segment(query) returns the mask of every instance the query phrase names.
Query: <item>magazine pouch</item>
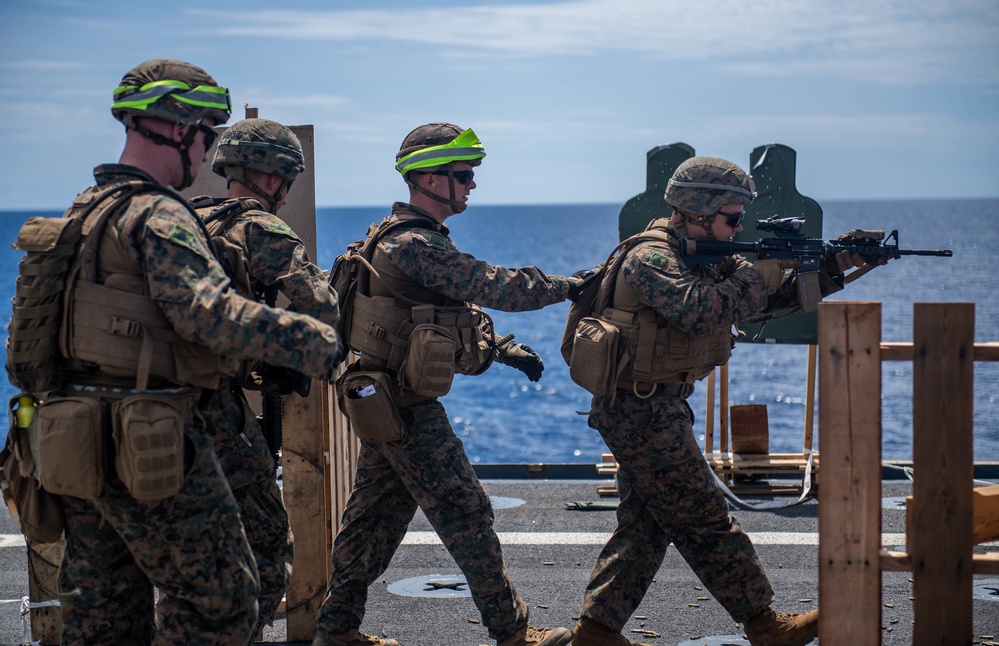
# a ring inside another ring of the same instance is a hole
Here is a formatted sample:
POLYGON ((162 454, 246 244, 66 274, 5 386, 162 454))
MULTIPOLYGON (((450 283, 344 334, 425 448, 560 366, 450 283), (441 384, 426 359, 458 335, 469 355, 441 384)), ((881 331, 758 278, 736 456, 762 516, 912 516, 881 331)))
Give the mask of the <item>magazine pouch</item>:
POLYGON ((144 502, 155 502, 175 495, 182 489, 184 478, 184 426, 193 416, 194 399, 190 396, 168 397, 144 393, 125 398, 113 405, 113 426, 116 449, 115 463, 118 476, 134 498, 144 502))
POLYGON ((104 404, 99 398, 67 396, 49 398, 37 409, 35 427, 37 441, 37 470, 41 486, 51 494, 76 497, 86 500, 96 500, 103 495, 106 483, 107 463, 107 432, 105 422, 104 404))
POLYGON ((455 373, 456 342, 450 330, 439 325, 431 324, 420 324, 415 327, 410 335, 406 358, 402 368, 405 385, 415 393, 428 397, 440 397, 446 395, 450 390, 455 373))
POLYGON ((384 442, 398 441, 405 436, 405 425, 401 417, 393 395, 391 378, 386 373, 370 371, 346 371, 336 381, 337 404, 340 410, 347 418, 354 433, 361 441, 384 442))
POLYGON ((618 354, 620 330, 614 323, 599 318, 585 317, 578 322, 575 332, 571 353, 570 366, 570 378, 578 385, 597 397, 609 397, 615 392, 618 369, 618 354))
POLYGON ((15 420, 14 407, 19 395, 10 399, 8 411, 10 421, 5 445, 0 452, 0 491, 12 517, 18 521, 22 532, 29 542, 40 543, 55 543, 61 538, 65 524, 61 498, 43 489, 34 475, 34 462, 28 436, 31 429, 19 426, 15 420))

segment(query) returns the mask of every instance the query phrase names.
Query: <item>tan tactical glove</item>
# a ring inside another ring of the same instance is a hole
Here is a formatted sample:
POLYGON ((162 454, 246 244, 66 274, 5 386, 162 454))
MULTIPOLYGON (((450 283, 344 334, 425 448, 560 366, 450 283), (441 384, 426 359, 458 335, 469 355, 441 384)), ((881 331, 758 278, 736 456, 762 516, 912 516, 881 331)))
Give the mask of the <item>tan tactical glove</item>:
POLYGON ((866 260, 859 253, 843 250, 834 255, 835 273, 843 274, 850 269, 856 267, 861 267, 866 264, 866 260))
POLYGON ((753 263, 753 267, 762 275, 768 294, 773 294, 779 289, 784 279, 786 269, 794 269, 802 266, 800 261, 785 259, 762 259, 753 263))

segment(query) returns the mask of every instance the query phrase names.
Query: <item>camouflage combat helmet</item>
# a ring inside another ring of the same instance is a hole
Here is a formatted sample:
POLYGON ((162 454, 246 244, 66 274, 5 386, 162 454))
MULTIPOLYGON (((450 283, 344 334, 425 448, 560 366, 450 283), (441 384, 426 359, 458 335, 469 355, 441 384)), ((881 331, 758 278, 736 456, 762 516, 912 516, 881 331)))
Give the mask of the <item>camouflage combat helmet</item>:
POLYGON ((215 174, 229 179, 230 169, 248 168, 289 180, 293 180, 305 169, 303 149, 297 137, 291 130, 279 123, 264 119, 245 119, 228 128, 221 136, 211 167, 215 174))
POLYGON ((665 196, 665 201, 679 211, 698 216, 710 216, 716 214, 725 204, 749 204, 757 195, 752 176, 733 163, 717 157, 695 156, 680 164, 669 181, 665 196))
MULTIPOLYGON (((209 74, 199 67, 182 61, 166 59, 154 59, 142 63, 126 73, 113 95, 112 114, 127 127, 159 145, 165 145, 178 149, 183 166, 183 180, 177 189, 187 188, 192 182, 190 150, 205 119, 210 119, 214 125, 225 124, 232 110, 228 89, 219 86, 209 74), (141 118, 157 119, 189 127, 182 141, 175 141, 151 130, 140 122, 141 118)), ((213 133, 206 131, 206 149, 214 137, 213 133)))
POLYGON ((466 208, 465 203, 455 199, 453 163, 463 161, 477 167, 486 155, 484 148, 475 133, 470 129, 463 130, 454 124, 442 122, 421 125, 411 131, 404 139, 396 156, 396 168, 414 189, 441 203, 448 204, 454 213, 460 213, 466 208), (445 199, 427 191, 413 181, 410 175, 411 171, 446 175, 449 181, 450 199, 445 199))
POLYGON ((140 117, 150 117, 184 125, 194 125, 206 118, 212 119, 216 125, 224 124, 230 116, 231 104, 228 89, 219 86, 207 72, 196 66, 182 61, 166 59, 154 59, 142 63, 126 73, 114 94, 111 109, 114 117, 130 128, 134 128, 136 119, 140 117))

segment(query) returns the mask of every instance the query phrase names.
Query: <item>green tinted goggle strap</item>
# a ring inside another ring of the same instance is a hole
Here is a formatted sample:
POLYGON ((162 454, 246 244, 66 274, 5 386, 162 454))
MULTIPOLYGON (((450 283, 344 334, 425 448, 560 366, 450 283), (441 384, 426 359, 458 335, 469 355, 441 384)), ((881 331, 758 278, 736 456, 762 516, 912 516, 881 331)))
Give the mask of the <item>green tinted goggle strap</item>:
POLYGON ((110 109, 128 109, 143 110, 163 97, 169 95, 178 100, 189 105, 207 109, 221 110, 231 114, 231 101, 228 89, 222 87, 201 85, 193 88, 181 81, 163 80, 149 83, 142 86, 120 86, 114 92, 114 102, 110 109))
POLYGON ((482 145, 472 129, 467 129, 447 144, 420 149, 404 157, 397 162, 396 169, 403 175, 411 171, 439 166, 458 161, 471 161, 484 158, 486 154, 482 145))

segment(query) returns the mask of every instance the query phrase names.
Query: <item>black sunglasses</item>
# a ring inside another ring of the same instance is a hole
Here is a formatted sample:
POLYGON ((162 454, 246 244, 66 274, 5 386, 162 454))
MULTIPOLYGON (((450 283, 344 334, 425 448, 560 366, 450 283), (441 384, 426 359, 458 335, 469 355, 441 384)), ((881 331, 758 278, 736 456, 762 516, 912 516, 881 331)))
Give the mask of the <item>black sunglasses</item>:
MULTIPOLYGON (((467 185, 474 179, 474 171, 468 170, 461 170, 459 171, 451 171, 451 173, 456 180, 462 185, 467 185)), ((442 176, 449 176, 449 171, 435 171, 431 174, 442 176)))
POLYGON ((736 228, 741 225, 747 213, 743 210, 737 213, 727 213, 719 211, 718 214, 727 218, 726 222, 730 228, 736 228))
POLYGON ((218 135, 218 133, 212 128, 204 124, 198 123, 198 130, 204 134, 204 147, 206 151, 211 147, 218 135))

